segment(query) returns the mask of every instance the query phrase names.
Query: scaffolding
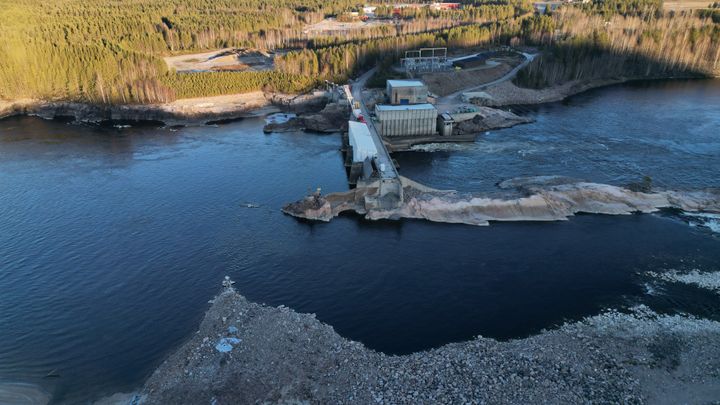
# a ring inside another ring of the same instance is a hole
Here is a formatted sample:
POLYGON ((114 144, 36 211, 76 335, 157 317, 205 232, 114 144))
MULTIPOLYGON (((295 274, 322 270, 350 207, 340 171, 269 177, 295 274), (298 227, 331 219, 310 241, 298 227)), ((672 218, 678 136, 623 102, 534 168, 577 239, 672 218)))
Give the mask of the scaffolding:
POLYGON ((452 67, 452 63, 448 61, 447 54, 447 48, 422 48, 418 50, 406 51, 405 53, 405 57, 401 59, 401 66, 404 67, 407 74, 411 75, 415 73, 423 73, 447 70, 452 67))

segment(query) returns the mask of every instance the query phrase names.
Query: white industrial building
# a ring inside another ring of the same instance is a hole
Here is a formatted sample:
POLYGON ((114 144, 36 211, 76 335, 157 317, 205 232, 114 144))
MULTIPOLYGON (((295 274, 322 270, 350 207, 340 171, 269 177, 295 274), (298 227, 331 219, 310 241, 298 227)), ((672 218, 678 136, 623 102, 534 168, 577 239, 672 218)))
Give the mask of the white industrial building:
POLYGON ((423 104, 403 105, 375 105, 375 112, 377 123, 376 127, 380 135, 389 137, 396 136, 424 136, 435 135, 437 127, 437 120, 438 114, 436 109, 432 104, 427 103, 423 104))
POLYGON ((368 158, 371 160, 378 156, 378 152, 369 130, 367 124, 354 121, 349 121, 349 130, 348 128, 349 143, 352 148, 352 159, 354 163, 363 162, 368 158))

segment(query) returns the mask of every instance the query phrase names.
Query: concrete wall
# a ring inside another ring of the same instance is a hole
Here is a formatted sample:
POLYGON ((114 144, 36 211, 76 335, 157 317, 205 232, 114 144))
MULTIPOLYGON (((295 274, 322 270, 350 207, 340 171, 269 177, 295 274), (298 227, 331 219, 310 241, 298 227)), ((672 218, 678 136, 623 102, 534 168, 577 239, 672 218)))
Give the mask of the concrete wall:
POLYGON ((376 126, 380 135, 385 136, 423 136, 434 135, 436 131, 437 110, 433 109, 421 110, 376 111, 378 122, 376 126))

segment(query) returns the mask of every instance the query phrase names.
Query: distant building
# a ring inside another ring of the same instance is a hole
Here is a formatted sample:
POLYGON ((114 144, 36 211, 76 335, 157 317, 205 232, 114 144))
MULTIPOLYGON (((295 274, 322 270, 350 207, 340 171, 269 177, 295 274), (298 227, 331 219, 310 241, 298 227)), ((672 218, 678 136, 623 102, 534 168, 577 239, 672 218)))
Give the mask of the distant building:
POLYGON ((427 86, 422 82, 418 80, 388 80, 386 84, 386 92, 392 105, 403 105, 427 103, 428 91, 427 86))
POLYGON ((427 103, 423 104, 401 105, 375 105, 375 112, 377 123, 376 127, 380 135, 389 137, 398 136, 426 136, 435 135, 437 124, 437 110, 432 104, 427 103))
POLYGON ((444 2, 437 2, 430 4, 430 8, 434 10, 445 10, 460 9, 461 5, 461 3, 444 2))
POLYGON ((374 16, 375 12, 377 8, 376 6, 364 6, 363 9, 363 13, 366 15, 370 16, 374 16))

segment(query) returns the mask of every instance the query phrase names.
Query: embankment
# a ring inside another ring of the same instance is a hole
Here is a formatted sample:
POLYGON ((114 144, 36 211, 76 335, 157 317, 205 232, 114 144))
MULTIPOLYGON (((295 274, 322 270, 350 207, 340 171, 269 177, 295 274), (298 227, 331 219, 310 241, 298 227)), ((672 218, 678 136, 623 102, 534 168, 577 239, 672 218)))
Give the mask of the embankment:
POLYGON ((477 195, 430 189, 403 177, 404 202, 397 208, 391 210, 365 209, 365 196, 377 192, 375 187, 358 188, 347 192, 330 194, 326 196, 313 196, 285 206, 283 212, 300 218, 327 221, 343 212, 350 211, 363 215, 368 219, 399 219, 404 218, 423 219, 436 222, 487 225, 492 221, 552 221, 565 220, 578 213, 617 215, 654 212, 666 208, 675 208, 690 212, 720 212, 720 190, 678 191, 658 191, 640 192, 621 187, 580 181, 554 176, 518 178, 499 183, 500 188, 522 192, 522 197, 506 199, 490 198, 477 195))
POLYGON ((712 79, 710 77, 695 75, 687 75, 683 76, 647 77, 620 77, 612 78, 570 81, 562 84, 538 89, 520 87, 509 80, 487 88, 483 90, 490 97, 477 101, 486 106, 499 107, 513 105, 529 105, 556 102, 577 94, 596 88, 634 81, 647 80, 703 79, 712 79))
POLYGON ((390 356, 376 352, 338 335, 331 326, 321 323, 311 314, 300 314, 284 307, 268 307, 250 302, 230 287, 226 287, 212 302, 197 332, 159 367, 137 393, 112 396, 114 403, 155 404, 317 403, 338 404, 543 403, 710 403, 720 395, 720 323, 681 315, 657 315, 642 305, 626 313, 611 311, 526 338, 502 342, 482 337, 404 356, 390 356))
POLYGON ((71 117, 80 122, 98 122, 114 120, 143 121, 161 121, 168 125, 186 125, 203 124, 210 121, 262 115, 283 110, 295 112, 321 109, 327 101, 323 92, 301 95, 294 95, 274 93, 253 92, 241 94, 185 99, 180 99, 169 103, 161 104, 109 105, 61 101, 49 101, 29 99, 6 101, 0 100, 0 119, 15 115, 33 115, 48 119, 63 117, 71 117))

